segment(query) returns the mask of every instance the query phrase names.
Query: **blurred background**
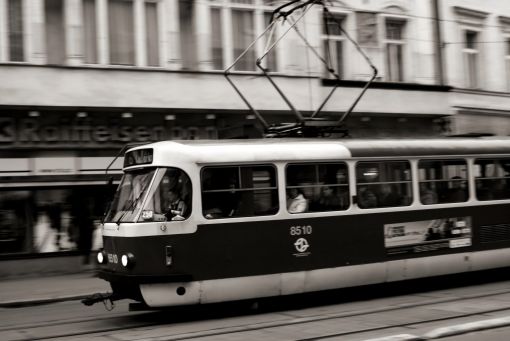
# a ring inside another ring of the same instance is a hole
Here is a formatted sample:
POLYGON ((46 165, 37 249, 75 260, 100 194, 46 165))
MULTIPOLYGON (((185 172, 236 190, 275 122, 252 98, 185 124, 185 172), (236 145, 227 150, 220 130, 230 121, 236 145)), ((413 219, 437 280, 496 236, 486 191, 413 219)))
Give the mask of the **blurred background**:
MULTIPOLYGON (((114 177, 114 186, 108 186, 105 169, 125 144, 170 139, 213 139, 261 137, 261 130, 254 116, 227 82, 222 73, 270 22, 272 10, 287 1, 261 0, 0 0, 0 197, 0 276, 20 276, 28 274, 72 272, 91 268, 90 251, 101 247, 99 226, 106 204, 121 176, 122 157, 116 160, 108 173, 114 177)), ((332 0, 330 10, 346 32, 358 42, 379 70, 378 78, 346 121, 351 137, 427 137, 453 135, 510 135, 510 2, 495 0, 332 0)), ((342 80, 333 79, 320 61, 295 32, 291 32, 263 61, 296 108, 306 115, 314 111, 335 85, 339 87, 323 111, 325 115, 339 117, 347 110, 370 76, 371 71, 356 49, 330 19, 325 21, 319 6, 310 11, 297 27, 315 49, 331 61, 342 80)), ((291 122, 295 119, 286 105, 254 65, 264 48, 262 40, 235 66, 233 79, 268 122, 291 122)), ((276 27, 279 34, 288 29, 288 22, 276 27)))

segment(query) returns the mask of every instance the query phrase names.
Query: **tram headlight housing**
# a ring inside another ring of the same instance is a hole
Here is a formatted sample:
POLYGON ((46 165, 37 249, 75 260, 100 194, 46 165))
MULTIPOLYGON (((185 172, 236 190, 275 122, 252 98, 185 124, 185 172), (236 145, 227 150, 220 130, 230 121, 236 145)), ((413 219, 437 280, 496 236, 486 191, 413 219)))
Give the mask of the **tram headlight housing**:
POLYGON ((135 258, 133 254, 131 253, 126 253, 121 256, 121 263, 123 267, 127 268, 131 268, 135 263, 135 258))
POLYGON ((98 251, 96 257, 98 263, 101 264, 105 264, 107 263, 107 259, 105 251, 102 249, 98 251))

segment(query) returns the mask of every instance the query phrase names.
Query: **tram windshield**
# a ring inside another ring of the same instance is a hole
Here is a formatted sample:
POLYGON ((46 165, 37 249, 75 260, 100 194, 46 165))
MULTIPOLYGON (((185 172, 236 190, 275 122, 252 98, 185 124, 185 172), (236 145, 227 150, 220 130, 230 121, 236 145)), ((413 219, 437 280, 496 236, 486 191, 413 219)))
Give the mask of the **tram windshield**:
POLYGON ((146 194, 152 179, 156 171, 156 168, 146 168, 140 170, 132 171, 125 173, 117 190, 111 206, 105 218, 105 222, 113 222, 117 223, 124 222, 134 222, 141 208, 145 194, 146 194))
POLYGON ((117 223, 126 222, 136 222, 173 221, 184 220, 190 216, 191 212, 191 183, 189 178, 186 173, 179 169, 175 168, 148 168, 143 170, 131 171, 125 174, 118 188, 112 205, 104 221, 117 223))

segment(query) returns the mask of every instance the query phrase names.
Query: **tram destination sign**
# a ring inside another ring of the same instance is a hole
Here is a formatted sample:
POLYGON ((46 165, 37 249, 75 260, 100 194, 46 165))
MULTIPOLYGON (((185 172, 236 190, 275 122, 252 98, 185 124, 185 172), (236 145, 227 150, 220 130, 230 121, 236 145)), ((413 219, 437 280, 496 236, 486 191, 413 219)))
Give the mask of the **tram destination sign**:
POLYGON ((471 217, 453 217, 449 218, 445 218, 408 222, 384 224, 385 240, 385 245, 388 255, 430 252, 440 250, 467 247, 471 246, 472 242, 472 234, 471 217))
POLYGON ((125 155, 124 162, 124 167, 127 167, 136 165, 151 164, 153 161, 153 149, 151 148, 143 148, 145 149, 140 149, 132 151, 130 151, 125 155))

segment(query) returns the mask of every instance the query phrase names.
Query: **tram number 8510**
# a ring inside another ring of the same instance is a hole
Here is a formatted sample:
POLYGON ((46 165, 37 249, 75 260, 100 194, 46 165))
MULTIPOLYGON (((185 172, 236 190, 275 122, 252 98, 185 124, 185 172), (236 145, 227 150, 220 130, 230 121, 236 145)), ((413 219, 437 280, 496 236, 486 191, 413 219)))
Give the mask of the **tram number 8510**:
POLYGON ((312 234, 312 230, 313 230, 311 225, 308 225, 304 226, 291 226, 290 229, 290 235, 293 236, 308 235, 312 234))

